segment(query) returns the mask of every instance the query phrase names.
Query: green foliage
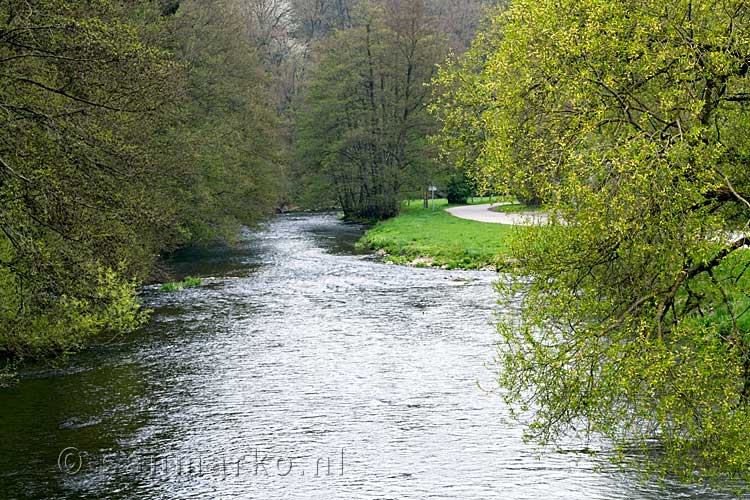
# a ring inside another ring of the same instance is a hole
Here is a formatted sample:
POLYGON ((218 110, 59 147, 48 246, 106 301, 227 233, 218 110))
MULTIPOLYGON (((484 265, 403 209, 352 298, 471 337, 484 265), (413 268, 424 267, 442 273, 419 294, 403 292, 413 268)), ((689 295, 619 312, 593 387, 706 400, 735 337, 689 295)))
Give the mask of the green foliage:
POLYGON ((173 292, 178 291, 184 288, 195 287, 200 286, 204 283, 201 278, 187 277, 179 282, 172 282, 166 283, 160 286, 159 290, 163 292, 173 292))
POLYGON ((142 310, 136 296, 137 281, 123 281, 121 270, 106 269, 99 267, 96 271, 93 284, 86 283, 87 297, 81 294, 61 295, 49 302, 41 304, 26 304, 30 311, 18 311, 4 318, 4 327, 0 336, 1 352, 7 357, 18 359, 47 357, 51 354, 64 355, 81 347, 87 338, 104 332, 117 333, 131 330, 143 323, 148 318, 148 311, 142 310))
POLYGON ((495 212, 502 213, 531 213, 538 212, 542 211, 542 208, 537 206, 531 206, 520 203, 511 203, 509 204, 503 204, 492 207, 488 210, 495 212))
POLYGON ((451 176, 447 186, 447 201, 451 204, 466 204, 468 199, 472 194, 472 189, 470 183, 465 174, 463 172, 451 176))
POLYGON ((177 174, 174 180, 172 198, 179 223, 179 243, 202 244, 218 239, 233 240, 241 224, 251 225, 274 211, 281 197, 284 155, 279 129, 280 125, 269 90, 270 82, 263 70, 258 48, 251 43, 251 33, 247 31, 239 2, 229 0, 198 1, 182 1, 175 17, 176 41, 175 53, 187 70, 186 99, 180 110, 179 121, 165 136, 165 148, 177 174))
POLYGON ((750 430, 750 355, 748 259, 742 251, 750 215, 748 163, 750 12, 744 2, 715 3, 680 0, 630 2, 521 0, 492 18, 465 57, 444 67, 438 79, 439 98, 435 108, 444 126, 441 143, 446 154, 493 186, 543 200, 551 212, 550 224, 521 233, 513 242, 512 254, 519 264, 513 278, 499 286, 508 304, 520 303, 520 316, 501 320, 500 379, 507 399, 530 421, 529 436, 547 443, 563 434, 602 434, 621 446, 660 440, 665 453, 659 467, 695 481, 708 476, 746 475, 750 467, 750 446, 744 437, 750 430))
POLYGON ((141 322, 131 276, 143 276, 149 268, 161 231, 171 223, 168 210, 151 200, 161 179, 148 153, 155 144, 141 123, 163 124, 166 114, 156 110, 179 95, 178 68, 163 49, 143 43, 148 35, 136 19, 131 26, 122 22, 122 5, 117 3, 49 1, 7 2, 0 23, 0 67, 0 102, 5 118, 0 129, 0 269, 0 356, 14 359, 64 353, 81 345, 82 339, 99 332, 129 330, 141 322))
MULTIPOLYGON (((431 266, 445 267, 451 269, 472 269, 504 267, 511 239, 522 229, 500 224, 483 223, 459 218, 444 211, 448 205, 446 199, 436 199, 436 212, 423 208, 420 199, 413 206, 403 207, 400 215, 392 219, 379 223, 365 234, 358 244, 368 249, 386 251, 388 261, 401 264, 413 264, 420 267, 431 266)), ((476 202, 485 202, 478 198, 476 202)))
POLYGON ((401 192, 423 189, 437 167, 430 159, 430 145, 424 138, 435 125, 425 110, 427 94, 424 84, 432 78, 434 65, 445 55, 446 43, 436 28, 434 19, 421 1, 404 3, 389 1, 378 5, 363 3, 354 14, 351 28, 335 32, 321 41, 317 49, 320 57, 307 85, 295 132, 296 162, 306 185, 329 186, 331 193, 328 198, 336 200, 348 218, 382 219, 396 215, 401 192))
POLYGON ((276 142, 277 119, 269 109, 266 78, 236 16, 237 2, 181 2, 175 15, 162 15, 158 2, 76 2, 64 0, 4 1, 0 22, 0 106, 4 118, 0 127, 0 356, 12 364, 24 359, 61 355, 83 345, 84 339, 102 332, 128 331, 144 321, 136 300, 135 281, 147 278, 158 252, 221 238, 231 239, 242 224, 252 223, 272 212, 279 197, 280 149, 276 142))

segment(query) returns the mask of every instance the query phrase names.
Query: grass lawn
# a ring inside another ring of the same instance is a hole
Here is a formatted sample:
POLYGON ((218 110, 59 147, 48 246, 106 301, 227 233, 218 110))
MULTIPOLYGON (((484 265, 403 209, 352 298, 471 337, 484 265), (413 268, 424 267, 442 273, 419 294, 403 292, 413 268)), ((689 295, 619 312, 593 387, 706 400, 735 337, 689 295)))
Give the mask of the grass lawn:
POLYGON ((489 210, 494 212, 505 213, 534 213, 543 211, 543 207, 532 206, 528 206, 523 204, 517 203, 514 203, 505 205, 500 205, 490 208, 489 210))
MULTIPOLYGON (((715 325, 721 335, 727 338, 731 338, 731 333, 734 325, 732 319, 733 314, 736 320, 736 328, 746 336, 750 336, 750 299, 750 274, 748 270, 750 266, 750 249, 743 248, 736 251, 725 259, 714 271, 715 282, 707 275, 699 277, 692 286, 694 291, 711 296, 718 302, 706 312, 705 316, 697 318, 698 323, 705 325, 715 325), (716 283, 722 283, 723 293, 716 291, 716 283)), ((685 292, 678 294, 678 300, 683 301, 688 300, 685 292)))
MULTIPOLYGON (((450 269, 474 269, 503 266, 507 255, 508 243, 514 233, 523 229, 507 225, 478 222, 454 217, 442 209, 450 206, 445 199, 439 199, 434 201, 436 210, 432 213, 432 208, 424 209, 421 200, 413 201, 408 205, 403 205, 401 213, 398 217, 379 223, 365 234, 358 244, 363 247, 383 251, 387 254, 386 259, 392 262, 426 267, 433 266, 443 266, 450 269)), ((473 204, 489 203, 489 198, 473 198, 473 204)))

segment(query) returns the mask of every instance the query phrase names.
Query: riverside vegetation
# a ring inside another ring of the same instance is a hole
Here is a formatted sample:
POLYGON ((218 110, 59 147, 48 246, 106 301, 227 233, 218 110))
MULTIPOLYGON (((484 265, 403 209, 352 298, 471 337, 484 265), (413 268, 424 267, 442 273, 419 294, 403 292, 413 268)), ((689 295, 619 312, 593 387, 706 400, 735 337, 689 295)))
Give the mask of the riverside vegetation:
POLYGON ((200 286, 203 284, 203 280, 201 278, 187 277, 182 280, 183 281, 165 283, 160 286, 159 290, 165 292, 171 292, 178 291, 184 288, 188 288, 200 286))
MULTIPOLYGON (((384 252, 386 261, 399 264, 409 264, 421 267, 443 267, 449 269, 493 269, 505 267, 512 237, 516 232, 524 229, 501 224, 491 224, 462 219, 449 214, 444 209, 454 205, 448 204, 447 199, 436 199, 434 213, 430 202, 430 208, 423 208, 421 199, 402 207, 399 216, 379 223, 365 234, 357 245, 361 247, 384 252)), ((485 199, 478 198, 475 203, 486 203, 485 199)))
POLYGON ((281 197, 283 152, 279 147, 279 117, 271 111, 274 101, 263 66, 263 55, 248 35, 249 25, 236 5, 228 1, 143 2, 38 0, 22 1, 8 0, 0 8, 0 102, 3 120, 0 126, 0 357, 7 373, 22 360, 55 357, 81 347, 89 336, 130 330, 147 319, 137 300, 137 284, 152 277, 160 255, 180 247, 233 238, 239 224, 251 224, 271 213, 281 197))
POLYGON ((490 18, 467 53, 441 68, 433 110, 442 119, 442 150, 470 172, 547 205, 550 224, 526 230, 511 242, 511 255, 519 262, 510 277, 499 284, 501 300, 516 311, 500 320, 499 379, 507 400, 528 424, 528 437, 547 444, 565 436, 604 436, 623 449, 640 448, 651 465, 693 481, 747 477, 750 466, 750 365, 748 225, 750 218, 747 127, 750 122, 750 7, 747 3, 670 0, 632 2, 520 0, 490 18))

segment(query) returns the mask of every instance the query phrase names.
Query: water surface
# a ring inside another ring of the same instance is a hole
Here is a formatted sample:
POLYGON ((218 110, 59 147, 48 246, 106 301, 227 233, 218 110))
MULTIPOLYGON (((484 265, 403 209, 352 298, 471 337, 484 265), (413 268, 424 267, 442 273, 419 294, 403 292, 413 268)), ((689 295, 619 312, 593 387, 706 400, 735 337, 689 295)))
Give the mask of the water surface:
POLYGON ((240 247, 184 252, 174 259, 178 274, 207 277, 205 286, 169 294, 146 290, 145 299, 154 312, 152 322, 139 331, 76 355, 65 370, 28 370, 18 386, 0 391, 0 498, 184 499, 189 498, 301 498, 609 499, 718 498, 715 493, 681 485, 644 482, 636 475, 611 468, 603 456, 578 453, 539 453, 522 442, 520 426, 508 420, 508 411, 495 393, 491 364, 494 354, 495 273, 416 269, 384 264, 352 250, 362 228, 339 222, 333 215, 285 216, 270 223, 266 231, 247 233, 240 247))

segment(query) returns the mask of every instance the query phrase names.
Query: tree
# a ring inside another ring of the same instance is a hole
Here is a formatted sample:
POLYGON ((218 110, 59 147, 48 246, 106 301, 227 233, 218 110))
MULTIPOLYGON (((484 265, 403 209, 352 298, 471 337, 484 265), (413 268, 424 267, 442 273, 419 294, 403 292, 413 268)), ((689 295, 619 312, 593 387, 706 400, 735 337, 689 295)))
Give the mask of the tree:
POLYGON ((505 302, 520 304, 519 316, 501 320, 500 381, 508 401, 530 419, 529 436, 547 443, 566 433, 605 435, 620 445, 649 443, 655 437, 665 448, 663 467, 696 479, 695 474, 746 474, 750 463, 750 335, 750 287, 747 224, 750 217, 747 131, 750 99, 750 11, 746 2, 700 2, 687 0, 589 1, 519 1, 505 13, 496 13, 463 60, 445 67, 438 80, 442 93, 435 109, 443 123, 442 145, 446 153, 503 188, 538 195, 550 210, 550 225, 530 229, 513 244, 518 265, 510 282, 500 286, 505 302))
POLYGON ((285 174, 283 169, 284 147, 281 137, 279 120, 270 91, 271 82, 263 68, 266 46, 258 46, 254 32, 249 32, 243 14, 245 6, 232 0, 197 1, 183 0, 174 20, 176 42, 175 55, 186 68, 186 98, 180 108, 178 120, 165 135, 165 150, 175 172, 170 182, 171 198, 177 211, 177 229, 182 235, 178 244, 202 244, 219 240, 235 240, 240 225, 251 225, 273 212, 279 202, 285 174))
POLYGON ((103 332, 119 333, 134 328, 146 319, 135 294, 138 281, 149 278, 158 253, 184 245, 234 238, 241 224, 252 224, 275 209, 283 173, 276 139, 277 127, 261 62, 249 37, 238 36, 230 2, 117 2, 75 2, 67 0, 5 0, 0 11, 0 301, 0 359, 11 364, 27 358, 53 358, 82 346, 87 338, 103 332))
POLYGON ((431 0, 427 2, 429 11, 438 19, 439 30, 449 37, 451 49, 457 54, 463 53, 470 45, 475 35, 486 10, 501 5, 505 6, 506 0, 466 0, 459 2, 452 0, 431 0))
MULTIPOLYGON (((427 0, 416 2, 389 0, 293 0, 292 5, 295 50, 285 64, 284 93, 292 121, 297 129, 293 141, 298 154, 293 166, 298 181, 289 189, 297 203, 310 207, 329 207, 340 203, 329 172, 322 164, 318 155, 301 146, 306 144, 312 147, 311 141, 317 128, 314 120, 307 121, 317 104, 312 97, 317 80, 325 73, 324 67, 337 55, 328 52, 343 51, 342 39, 353 39, 357 30, 361 30, 367 16, 376 21, 370 26, 384 29, 392 34, 382 37, 380 31, 373 31, 373 40, 383 46, 388 58, 378 53, 379 46, 373 46, 373 58, 379 63, 372 66, 386 73, 385 82, 403 80, 410 63, 395 60, 409 46, 408 24, 413 21, 419 38, 412 58, 419 72, 412 75, 411 95, 420 98, 419 106, 411 116, 419 119, 417 125, 407 127, 426 135, 435 131, 434 120, 424 116, 423 109, 430 101, 422 86, 430 77, 435 65, 444 59, 449 51, 463 52, 473 36, 484 8, 497 2, 484 0, 471 0, 457 3, 445 0, 427 0), (310 131, 305 123, 312 125, 310 131)), ((398 173, 402 196, 421 195, 427 184, 447 182, 449 174, 447 165, 433 159, 437 154, 433 146, 426 143, 420 135, 413 133, 411 137, 411 165, 398 173)), ((366 50, 361 42, 352 64, 366 64, 362 56, 366 50)), ((367 74, 360 69, 353 78, 364 78, 367 74)), ((385 100, 390 103, 403 97, 395 95, 385 100)), ((383 89, 387 94, 393 90, 392 86, 383 89)), ((336 80, 347 76, 342 72, 336 80)), ((334 98, 331 90, 329 97, 333 103, 334 98)), ((398 93, 404 89, 394 88, 398 93)))
POLYGON ((472 189, 468 177, 462 172, 451 176, 448 182, 447 189, 447 195, 446 195, 448 203, 453 204, 465 204, 470 196, 472 195, 472 189))
POLYGON ((348 29, 351 25, 351 11, 358 0, 291 0, 293 16, 296 21, 297 39, 307 45, 312 41, 320 38, 337 29, 348 29))
POLYGON ((433 165, 426 152, 430 146, 425 139, 434 122, 426 113, 428 92, 424 85, 434 74, 436 62, 445 55, 445 45, 441 36, 435 31, 434 19, 428 15, 423 2, 401 2, 393 0, 382 5, 367 5, 356 15, 353 28, 335 33, 323 41, 319 51, 321 55, 306 94, 297 131, 296 145, 299 159, 308 171, 324 177, 334 186, 335 195, 348 218, 381 219, 396 215, 401 191, 407 186, 422 182, 433 165))
POLYGON ((139 311, 131 278, 140 274, 153 251, 154 232, 171 222, 150 200, 146 180, 152 173, 153 163, 145 160, 148 142, 141 147, 129 142, 138 121, 161 123, 159 116, 180 91, 176 67, 163 51, 143 45, 145 33, 120 21, 120 5, 54 0, 24 1, 3 1, 0 34, 0 106, 2 113, 0 132, 0 357, 13 360, 29 355, 65 351, 80 344, 84 337, 105 330, 120 331, 137 325, 144 317, 139 311))

